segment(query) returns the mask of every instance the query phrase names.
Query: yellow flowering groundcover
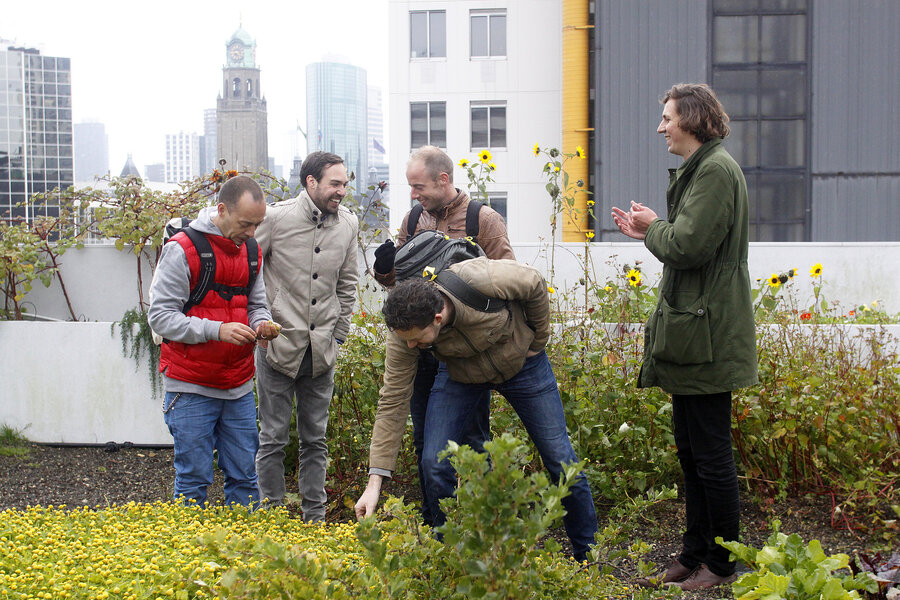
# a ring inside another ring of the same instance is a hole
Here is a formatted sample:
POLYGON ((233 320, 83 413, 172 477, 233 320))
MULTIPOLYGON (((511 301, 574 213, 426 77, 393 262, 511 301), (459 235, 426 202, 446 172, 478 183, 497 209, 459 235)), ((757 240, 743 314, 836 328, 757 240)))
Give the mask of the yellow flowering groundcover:
POLYGON ((0 598, 30 599, 107 598, 129 600, 167 598, 183 599, 211 597, 193 582, 200 580, 214 580, 228 567, 253 569, 256 565, 251 555, 226 566, 216 561, 199 540, 212 535, 250 539, 264 537, 282 545, 299 547, 319 560, 361 564, 366 562, 352 523, 309 525, 290 517, 283 509, 250 513, 243 509, 218 508, 202 509, 157 501, 153 504, 129 504, 99 509, 54 507, 34 507, 23 511, 12 509, 0 512, 0 598))

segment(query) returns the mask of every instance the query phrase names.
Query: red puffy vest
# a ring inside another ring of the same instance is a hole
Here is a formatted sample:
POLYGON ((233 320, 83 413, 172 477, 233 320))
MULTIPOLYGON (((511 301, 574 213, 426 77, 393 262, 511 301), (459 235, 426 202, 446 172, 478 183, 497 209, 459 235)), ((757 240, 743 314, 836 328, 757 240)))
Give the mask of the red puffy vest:
MULTIPOLYGON (((191 344, 170 341, 162 345, 160 359, 160 370, 173 379, 220 389, 231 389, 239 386, 253 377, 255 370, 253 355, 254 344, 236 345, 219 341, 191 344)), ((247 255, 247 245, 236 246, 233 241, 218 235, 206 235, 213 250, 216 262, 215 282, 226 286, 243 287, 248 284, 249 270, 247 255)), ((228 301, 214 290, 210 290, 199 304, 191 308, 186 315, 223 322, 240 322, 249 325, 247 308, 248 295, 233 295, 228 301)), ((200 269, 200 258, 194 245, 184 233, 179 233, 169 240, 181 244, 186 255, 191 275, 190 285, 192 290, 196 287, 200 269)), ((262 264, 261 251, 259 251, 258 264, 262 264)))

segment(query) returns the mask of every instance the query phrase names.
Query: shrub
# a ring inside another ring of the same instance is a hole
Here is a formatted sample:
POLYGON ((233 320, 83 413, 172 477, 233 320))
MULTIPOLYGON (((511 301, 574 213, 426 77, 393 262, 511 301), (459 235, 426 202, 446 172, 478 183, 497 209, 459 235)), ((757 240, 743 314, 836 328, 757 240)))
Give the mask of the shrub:
POLYGON ((762 549, 758 550, 734 541, 724 542, 721 537, 716 537, 716 542, 729 549, 736 558, 744 562, 753 572, 742 575, 731 587, 737 600, 777 599, 792 600, 805 600, 815 598, 826 600, 851 600, 860 598, 859 590, 876 593, 879 585, 865 573, 854 576, 849 572, 849 556, 842 554, 826 556, 818 540, 812 540, 805 546, 797 534, 787 535, 779 531, 780 522, 776 519, 773 523, 773 532, 762 549))

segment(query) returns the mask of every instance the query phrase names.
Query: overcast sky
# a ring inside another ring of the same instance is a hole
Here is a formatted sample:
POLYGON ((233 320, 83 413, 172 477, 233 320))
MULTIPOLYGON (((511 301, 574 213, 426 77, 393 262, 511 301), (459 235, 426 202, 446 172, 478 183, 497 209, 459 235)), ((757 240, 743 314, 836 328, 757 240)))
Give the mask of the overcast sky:
POLYGON ((160 0, 144 3, 91 0, 4 1, 0 17, 0 39, 39 49, 43 55, 71 57, 74 123, 95 119, 105 123, 110 147, 110 170, 117 176, 130 152, 141 172, 146 164, 164 162, 165 134, 182 130, 203 133, 203 109, 214 108, 221 88, 227 41, 240 24, 256 41, 257 64, 261 69, 261 88, 268 105, 269 153, 288 175, 292 155, 297 148, 297 122, 305 129, 305 66, 330 54, 342 55, 350 63, 367 69, 368 84, 381 87, 385 106, 388 80, 388 39, 387 0, 274 1, 270 0, 201 2, 193 0, 160 0))

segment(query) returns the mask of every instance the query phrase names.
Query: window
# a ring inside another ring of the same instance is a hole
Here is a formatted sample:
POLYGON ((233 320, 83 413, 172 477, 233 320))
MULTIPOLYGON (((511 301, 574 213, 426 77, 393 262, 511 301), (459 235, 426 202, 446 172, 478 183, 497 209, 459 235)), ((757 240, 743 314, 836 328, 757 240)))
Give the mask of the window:
POLYGON ((505 222, 507 219, 507 201, 508 197, 507 192, 488 192, 489 206, 501 215, 505 222))
POLYGON ((478 10, 470 12, 470 57, 506 57, 506 11, 488 11, 478 10))
POLYGON ((446 57, 446 11, 410 11, 410 58, 423 58, 446 57))
POLYGON ((252 80, 248 79, 246 81, 246 96, 248 97, 252 97, 253 93, 252 92, 253 85, 252 84, 252 80))
POLYGON ((431 145, 446 149, 446 102, 414 102, 410 104, 411 114, 411 146, 413 150, 425 145, 431 145))
POLYGON ((233 88, 232 93, 233 97, 239 97, 240 95, 241 82, 239 78, 234 78, 232 84, 233 84, 233 88))
POLYGON ((506 103, 496 103, 473 102, 470 109, 471 115, 471 149, 476 150, 487 148, 506 148, 506 103))
POLYGON ((751 241, 805 241, 809 238, 808 183, 809 179, 807 107, 808 95, 807 0, 763 1, 752 5, 736 0, 713 0, 712 62, 712 85, 731 119, 731 133, 724 144, 744 171, 750 196, 750 215, 751 241))

